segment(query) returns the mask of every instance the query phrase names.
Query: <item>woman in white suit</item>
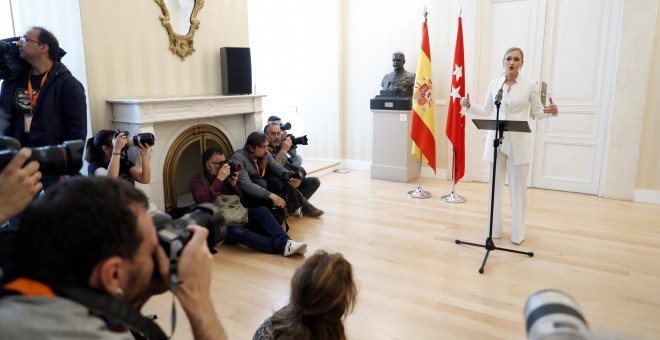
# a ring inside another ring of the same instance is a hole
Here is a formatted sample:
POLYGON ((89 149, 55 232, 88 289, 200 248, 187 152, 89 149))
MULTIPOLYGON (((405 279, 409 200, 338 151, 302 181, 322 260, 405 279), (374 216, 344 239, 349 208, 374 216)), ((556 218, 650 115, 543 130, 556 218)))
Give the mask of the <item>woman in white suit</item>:
MULTIPOLYGON (((481 116, 487 116, 494 121, 497 112, 494 103, 498 90, 503 89, 499 116, 499 120, 511 120, 526 121, 530 118, 537 118, 554 117, 558 115, 558 109, 550 97, 550 106, 544 107, 541 101, 537 83, 521 74, 520 70, 524 64, 523 53, 520 48, 512 47, 507 50, 503 58, 504 75, 490 82, 483 106, 471 105, 468 94, 460 100, 463 107, 463 113, 470 113, 481 116)), ((525 240, 525 219, 527 199, 526 183, 529 167, 533 152, 533 142, 530 133, 504 131, 502 143, 499 147, 497 156, 494 205, 493 210, 493 238, 501 238, 503 226, 502 209, 502 192, 504 185, 504 174, 508 172, 508 178, 512 209, 512 220, 511 243, 520 244, 525 240)), ((483 159, 491 163, 491 174, 493 170, 493 151, 492 147, 496 132, 489 129, 485 142, 483 159)), ((492 192, 492 177, 489 192, 492 192)))

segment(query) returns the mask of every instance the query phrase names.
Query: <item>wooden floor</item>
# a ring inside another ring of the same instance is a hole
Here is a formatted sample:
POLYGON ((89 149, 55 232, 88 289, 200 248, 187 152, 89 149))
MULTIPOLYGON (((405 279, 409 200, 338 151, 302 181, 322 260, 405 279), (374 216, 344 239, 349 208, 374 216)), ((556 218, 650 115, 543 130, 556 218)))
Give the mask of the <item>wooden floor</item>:
MULTIPOLYGON (((359 286, 359 301, 356 311, 346 319, 347 332, 350 339, 526 339, 523 309, 528 296, 541 289, 556 288, 568 293, 577 300, 592 331, 602 337, 618 339, 656 339, 660 337, 660 206, 656 205, 604 199, 593 196, 536 189, 530 189, 526 241, 518 247, 508 240, 510 220, 508 201, 505 205, 505 236, 495 241, 497 246, 534 252, 534 257, 501 251, 491 251, 483 275, 478 272, 485 254, 484 248, 455 244, 456 239, 484 244, 488 219, 486 183, 459 183, 458 190, 468 201, 462 204, 444 204, 439 197, 450 192, 451 182, 422 178, 422 187, 434 195, 428 199, 410 199, 406 192, 415 189, 416 183, 397 183, 369 179, 369 172, 351 171, 345 174, 331 172, 321 175, 322 187, 310 201, 326 213, 321 219, 290 218, 290 236, 295 240, 308 242, 310 254, 319 249, 341 252, 352 263, 359 286)), ((212 297, 222 322, 231 339, 251 339, 254 331, 264 319, 287 302, 290 276, 305 258, 263 254, 241 246, 218 246, 213 275, 212 297)), ((151 300, 143 311, 158 314, 162 328, 169 330, 171 295, 165 294, 151 300)), ((175 339, 190 339, 191 335, 183 310, 178 309, 175 339)))

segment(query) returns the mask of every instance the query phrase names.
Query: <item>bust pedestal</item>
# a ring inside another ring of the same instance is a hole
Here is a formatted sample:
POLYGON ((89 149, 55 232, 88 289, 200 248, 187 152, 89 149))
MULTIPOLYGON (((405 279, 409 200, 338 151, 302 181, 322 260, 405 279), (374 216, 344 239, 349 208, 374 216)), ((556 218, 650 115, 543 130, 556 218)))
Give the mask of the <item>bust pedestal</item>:
POLYGON ((411 155, 412 141, 409 136, 411 120, 411 98, 405 97, 376 96, 370 103, 371 110, 373 114, 373 159, 371 167, 371 178, 400 182, 409 182, 417 178, 419 174, 419 160, 411 155))

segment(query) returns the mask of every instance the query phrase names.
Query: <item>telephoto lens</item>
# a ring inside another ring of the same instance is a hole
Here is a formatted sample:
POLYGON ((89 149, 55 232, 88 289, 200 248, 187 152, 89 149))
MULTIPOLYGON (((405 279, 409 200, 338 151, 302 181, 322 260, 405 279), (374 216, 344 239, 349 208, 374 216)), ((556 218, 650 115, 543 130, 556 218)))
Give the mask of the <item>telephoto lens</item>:
POLYGON ((127 134, 128 141, 128 145, 131 146, 139 146, 140 144, 145 145, 153 146, 155 143, 155 138, 154 134, 150 133, 140 133, 136 135, 131 137, 130 138, 127 134))
POLYGON ((527 300, 524 310, 528 339, 533 340, 579 340, 590 339, 590 332, 587 323, 582 314, 578 305, 570 296, 558 290, 549 289, 539 291, 531 295, 527 300))
MULTIPOLYGON (((31 148, 32 154, 26 162, 35 161, 39 162, 40 166, 39 170, 45 176, 53 176, 74 175, 79 173, 83 163, 82 157, 85 144, 82 140, 65 141, 62 145, 44 146, 43 147, 31 148)), ((16 156, 16 154, 20 151, 9 148, 8 150, 0 151, 0 171, 16 156)))

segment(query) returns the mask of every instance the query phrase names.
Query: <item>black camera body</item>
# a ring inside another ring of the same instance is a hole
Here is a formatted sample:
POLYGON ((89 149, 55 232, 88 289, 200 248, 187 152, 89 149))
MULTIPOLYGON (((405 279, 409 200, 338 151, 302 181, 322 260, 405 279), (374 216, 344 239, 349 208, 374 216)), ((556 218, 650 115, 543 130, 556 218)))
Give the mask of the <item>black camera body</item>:
POLYGON ((291 139, 292 143, 291 149, 293 149, 297 148, 298 145, 308 145, 308 139, 307 135, 306 135, 299 137, 295 137, 294 135, 290 134, 287 136, 291 139))
MULTIPOLYGON (((39 162, 40 166, 39 171, 45 176, 53 176, 58 177, 64 175, 74 175, 79 173, 83 163, 83 154, 85 143, 81 140, 71 140, 58 145, 31 148, 32 154, 26 162, 35 161, 39 162)), ((6 149, 0 152, 0 172, 14 158, 19 151, 20 144, 16 139, 9 137, 0 137, 0 148, 6 149)))
POLYGON ((0 79, 13 79, 23 74, 26 74, 28 69, 30 68, 30 64, 20 58, 20 53, 16 42, 20 39, 17 37, 0 40, 0 79))
POLYGON ((293 166, 289 167, 291 168, 284 168, 286 169, 281 175, 281 181, 286 182, 290 179, 298 179, 302 181, 303 181, 305 177, 305 173, 300 169, 293 169, 292 171, 293 166))
POLYGON ((229 165, 230 169, 230 172, 229 177, 231 177, 237 172, 241 170, 241 165, 240 163, 236 163, 230 159, 228 159, 225 163, 229 165))
POLYGON ((131 137, 128 131, 119 131, 114 134, 115 139, 121 132, 127 137, 128 142, 126 146, 122 151, 129 149, 127 148, 133 146, 146 145, 153 146, 155 143, 155 138, 154 134, 150 133, 139 133, 136 135, 131 137))
POLYGON ((286 131, 291 129, 292 126, 291 126, 290 122, 289 122, 282 124, 281 122, 280 124, 280 128, 282 131, 286 131))
MULTIPOLYGON (((31 66, 28 62, 20 58, 20 52, 16 42, 19 41, 20 37, 13 37, 0 40, 0 80, 10 79, 14 79, 27 73, 31 66)), ((67 52, 60 48, 57 60, 55 61, 60 61, 61 59, 67 52)))
POLYGON ((190 212, 177 219, 173 219, 170 215, 160 212, 156 212, 152 214, 152 219, 155 225, 158 239, 161 246, 169 256, 174 249, 177 259, 183 247, 189 242, 192 237, 192 233, 186 228, 190 224, 195 224, 207 228, 209 232, 207 239, 207 243, 210 249, 225 240, 227 233, 227 228, 222 214, 219 209, 210 203, 202 203, 193 208, 190 212))
MULTIPOLYGON (((308 140, 307 135, 302 136, 300 137, 296 137, 292 134, 288 134, 287 137, 291 139, 292 143, 292 145, 290 149, 296 149, 298 145, 308 145, 308 140)), ((282 131, 286 131, 290 130, 292 126, 290 122, 288 122, 284 124, 280 123, 280 128, 282 131)))

